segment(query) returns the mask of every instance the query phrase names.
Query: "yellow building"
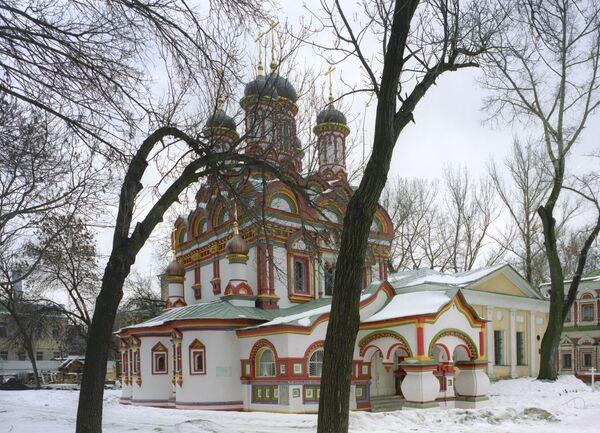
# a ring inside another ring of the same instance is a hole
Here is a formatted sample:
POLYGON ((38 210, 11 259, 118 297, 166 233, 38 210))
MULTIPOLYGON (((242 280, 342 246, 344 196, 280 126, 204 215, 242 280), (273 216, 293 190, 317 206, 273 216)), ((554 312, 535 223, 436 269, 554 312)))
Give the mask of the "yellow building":
POLYGON ((509 265, 498 266, 483 268, 461 273, 442 273, 427 269, 402 272, 391 275, 389 280, 398 293, 420 290, 439 290, 445 288, 460 288, 467 301, 473 306, 481 318, 488 320, 485 337, 486 358, 489 362, 487 372, 490 378, 500 378, 524 376, 537 376, 539 365, 539 347, 548 322, 549 302, 516 271, 509 265))

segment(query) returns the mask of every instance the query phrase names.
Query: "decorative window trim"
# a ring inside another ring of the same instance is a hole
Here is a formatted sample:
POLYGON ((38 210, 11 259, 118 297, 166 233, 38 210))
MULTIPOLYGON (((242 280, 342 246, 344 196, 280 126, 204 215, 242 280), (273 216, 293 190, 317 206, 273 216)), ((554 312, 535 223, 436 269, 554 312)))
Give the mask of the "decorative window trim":
POLYGON ((152 375, 159 375, 168 374, 168 350, 163 344, 159 342, 153 347, 151 351, 152 361, 152 375), (158 364, 160 358, 164 359, 163 360, 163 367, 165 368, 159 369, 158 364))
POLYGON ((309 377, 319 378, 322 376, 323 362, 324 348, 320 347, 312 351, 308 357, 307 363, 307 367, 306 371, 307 371, 309 377), (315 365, 315 369, 319 370, 319 364, 320 366, 320 370, 319 374, 312 374, 312 366, 315 365), (320 361, 317 359, 313 360, 313 357, 317 356, 317 353, 322 353, 320 361))
POLYGON ((292 274, 292 285, 291 290, 294 295, 307 296, 311 296, 311 286, 310 257, 302 255, 294 254, 293 253, 291 262, 292 274), (301 262, 304 264, 305 274, 305 290, 301 291, 296 290, 296 278, 295 271, 297 262, 301 262))
POLYGON ((277 372, 276 368, 277 362, 275 352, 269 347, 263 347, 255 354, 255 377, 275 377, 277 372), (270 352, 273 358, 272 365, 272 374, 262 374, 261 364, 263 355, 268 352, 270 352))
POLYGON ((190 375, 206 375, 206 349, 204 345, 196 338, 189 346, 189 369, 190 375), (202 368, 200 369, 196 367, 196 359, 201 356, 202 362, 202 368))
POLYGON ((596 321, 596 311, 595 304, 597 304, 593 301, 590 302, 586 300, 586 302, 580 302, 579 309, 579 313, 580 322, 592 323, 596 321), (590 307, 592 312, 592 318, 590 319, 585 319, 584 316, 584 307, 590 307))

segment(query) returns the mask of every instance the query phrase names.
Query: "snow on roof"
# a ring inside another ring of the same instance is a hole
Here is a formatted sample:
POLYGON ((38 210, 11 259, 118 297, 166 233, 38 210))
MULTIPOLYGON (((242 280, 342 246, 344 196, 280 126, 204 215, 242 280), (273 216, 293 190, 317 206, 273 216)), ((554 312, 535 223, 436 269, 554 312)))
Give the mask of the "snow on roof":
POLYGON ((463 287, 488 275, 507 265, 504 264, 478 269, 460 273, 443 273, 428 269, 422 269, 415 271, 407 271, 390 274, 389 281, 394 288, 408 287, 427 283, 434 284, 441 284, 456 287, 463 287))
MULTIPOLYGON (((298 313, 285 316, 276 317, 271 321, 253 326, 252 328, 256 328, 286 324, 296 326, 307 327, 311 326, 317 318, 325 314, 329 313, 331 308, 330 299, 326 299, 327 304, 310 309, 306 309, 298 313)), ((371 294, 363 294, 360 299, 361 302, 371 296, 371 294)), ((303 307, 307 307, 311 304, 318 302, 322 300, 317 300, 303 305, 303 307)), ((285 312, 284 308, 283 312, 285 312)))
POLYGON ((446 291, 429 291, 425 292, 413 292, 394 296, 391 301, 378 312, 362 322, 373 322, 418 315, 431 314, 436 313, 445 305, 450 302, 451 298, 446 291))

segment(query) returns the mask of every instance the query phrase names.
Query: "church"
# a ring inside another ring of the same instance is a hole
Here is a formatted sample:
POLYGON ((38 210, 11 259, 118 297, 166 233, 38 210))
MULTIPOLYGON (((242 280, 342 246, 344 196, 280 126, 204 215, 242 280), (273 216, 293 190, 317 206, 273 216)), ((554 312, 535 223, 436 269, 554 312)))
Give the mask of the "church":
MULTIPOLYGON (((169 296, 164 313, 151 320, 118 330, 123 404, 190 409, 265 411, 289 413, 314 413, 318 409, 324 345, 336 267, 337 243, 346 204, 353 191, 346 169, 346 139, 350 133, 344 114, 334 107, 333 97, 318 115, 314 128, 318 166, 315 170, 303 170, 303 150, 296 133, 297 95, 292 83, 278 74, 276 63, 266 75, 260 63, 257 77, 246 85, 240 104, 244 112, 244 153, 273 162, 295 180, 293 186, 261 171, 239 171, 226 179, 211 176, 196 194, 196 208, 176 220, 172 234, 173 260, 165 270, 169 296)), ((381 410, 446 407, 474 408, 487 401, 490 343, 490 319, 484 316, 488 281, 501 290, 492 299, 506 298, 518 306, 525 297, 532 310, 522 313, 538 326, 528 327, 526 357, 535 363, 535 334, 542 332, 545 301, 529 290, 511 266, 494 267, 456 277, 426 273, 387 275, 393 226, 386 210, 380 206, 374 214, 363 271, 363 289, 360 300, 361 324, 354 348, 350 406, 356 410, 381 410), (471 305, 469 295, 485 307, 471 305)), ((218 150, 239 141, 236 121, 224 112, 221 104, 207 123, 203 133, 218 150)), ((509 350, 517 342, 509 335, 509 350)))

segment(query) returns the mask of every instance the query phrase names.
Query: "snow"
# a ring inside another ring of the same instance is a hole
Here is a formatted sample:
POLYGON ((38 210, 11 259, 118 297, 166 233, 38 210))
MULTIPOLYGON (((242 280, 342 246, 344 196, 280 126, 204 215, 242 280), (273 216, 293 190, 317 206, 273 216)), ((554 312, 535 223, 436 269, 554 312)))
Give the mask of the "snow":
POLYGON ((507 265, 501 264, 498 265, 460 273, 442 273, 428 269, 422 269, 418 271, 408 271, 390 275, 389 280, 396 287, 409 287, 427 283, 434 284, 441 284, 459 287, 463 287, 488 275, 507 265), (413 279, 416 275, 418 277, 413 279))
POLYGON ((372 322, 417 315, 430 314, 437 312, 452 299, 443 291, 430 291, 428 292, 415 292, 397 295, 393 297, 391 301, 381 310, 362 322, 372 322))
MULTIPOLYGON (((453 409, 447 410, 417 410, 382 413, 354 412, 350 414, 350 432, 355 433, 363 432, 374 433, 421 432, 436 433, 472 433, 478 431, 489 433, 597 433, 600 425, 600 389, 594 392, 580 381, 571 376, 564 376, 554 383, 545 383, 526 378, 504 380, 492 384, 489 406, 474 410, 453 409)), ((118 400, 119 390, 105 391, 104 424, 104 433, 155 432, 201 433, 312 433, 316 431, 316 415, 296 415, 250 412, 223 412, 163 409, 119 405, 118 400)), ((77 400, 77 391, 52 390, 28 391, 0 391, 0 431, 15 433, 61 433, 74 431, 77 400)))

